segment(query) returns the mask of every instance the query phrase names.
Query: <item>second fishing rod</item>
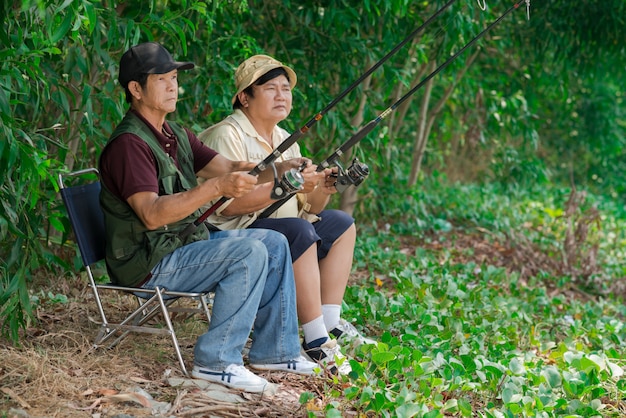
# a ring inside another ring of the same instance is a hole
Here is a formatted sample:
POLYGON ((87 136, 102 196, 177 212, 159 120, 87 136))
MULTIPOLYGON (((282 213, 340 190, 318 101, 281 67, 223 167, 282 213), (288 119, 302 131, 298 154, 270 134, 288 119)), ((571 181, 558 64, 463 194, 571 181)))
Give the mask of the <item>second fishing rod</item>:
MULTIPOLYGON (((334 164, 338 166, 340 157, 347 151, 359 142, 383 120, 412 95, 451 63, 468 48, 476 42, 510 13, 518 8, 525 2, 528 11, 530 4, 530 0, 519 0, 488 26, 432 72, 403 96, 385 110, 377 117, 365 125, 317 166, 316 171, 320 172, 334 164)), ((338 180, 342 180, 338 187, 344 188, 352 184, 358 186, 369 173, 369 169, 366 165, 355 160, 347 172, 339 165, 338 180)), ((287 202, 294 195, 292 194, 284 198, 275 202, 264 210, 259 216, 259 218, 266 218, 287 202)))
MULTIPOLYGON (((401 48, 433 21, 447 8, 456 0, 450 0, 412 32, 389 52, 342 92, 325 107, 315 115, 298 130, 294 132, 286 139, 269 155, 249 172, 249 174, 256 176, 269 167, 276 171, 274 163, 283 153, 300 139, 303 135, 341 100, 345 97, 401 48)), ((180 234, 180 238, 184 240, 188 236, 199 226, 207 220, 210 215, 214 213, 223 205, 231 199, 223 196, 194 221, 187 226, 180 234)), ((278 196, 277 189, 283 185, 276 182, 272 194, 278 196)))

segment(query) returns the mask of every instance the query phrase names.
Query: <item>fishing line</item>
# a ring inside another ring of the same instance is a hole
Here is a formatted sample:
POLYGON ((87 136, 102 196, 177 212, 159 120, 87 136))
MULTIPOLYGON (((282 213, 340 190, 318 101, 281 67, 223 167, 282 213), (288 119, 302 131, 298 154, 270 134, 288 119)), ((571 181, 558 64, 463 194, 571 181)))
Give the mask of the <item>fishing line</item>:
MULTIPOLYGON (((526 3, 527 9, 527 14, 530 6, 530 0, 520 0, 506 11, 498 18, 450 57, 398 100, 385 110, 377 117, 364 126, 355 134, 345 142, 328 158, 319 164, 316 171, 321 171, 327 168, 349 149, 360 141, 401 104, 405 101, 432 78, 444 69, 468 48, 481 38, 487 32, 514 10, 518 9, 522 3, 526 3)), ((285 203, 291 196, 275 202, 267 208, 260 214, 259 218, 266 218, 285 203)))
MULTIPOLYGON (((294 132, 286 139, 269 155, 248 173, 257 176, 276 160, 285 151, 290 147, 342 99, 353 90, 374 71, 379 67, 414 37, 433 21, 447 8, 456 0, 449 0, 444 6, 437 11, 416 29, 347 88, 342 92, 324 108, 314 116, 303 126, 298 130, 294 132)), ((201 224, 220 207, 231 199, 227 197, 223 196, 193 222, 188 225, 179 235, 183 241, 201 224)))

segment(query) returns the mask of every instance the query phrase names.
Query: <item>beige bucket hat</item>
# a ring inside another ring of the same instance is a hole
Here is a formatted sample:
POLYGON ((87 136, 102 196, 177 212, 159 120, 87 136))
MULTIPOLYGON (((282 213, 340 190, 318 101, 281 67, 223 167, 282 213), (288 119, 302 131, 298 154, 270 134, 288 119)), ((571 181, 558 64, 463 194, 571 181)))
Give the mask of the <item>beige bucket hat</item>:
POLYGON ((296 73, 289 67, 283 64, 279 61, 267 55, 254 55, 241 63, 235 72, 235 85, 237 92, 232 99, 232 104, 236 103, 237 95, 250 86, 262 76, 273 69, 282 68, 287 72, 291 88, 293 89, 296 85, 297 79, 296 73))

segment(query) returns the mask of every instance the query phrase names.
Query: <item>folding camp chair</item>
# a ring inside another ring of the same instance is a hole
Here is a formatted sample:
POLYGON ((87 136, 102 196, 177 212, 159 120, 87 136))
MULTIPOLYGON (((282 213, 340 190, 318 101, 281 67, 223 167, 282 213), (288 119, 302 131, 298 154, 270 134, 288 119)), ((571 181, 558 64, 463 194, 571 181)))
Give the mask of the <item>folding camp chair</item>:
POLYGON ((99 202, 99 196, 101 187, 97 169, 90 168, 60 175, 58 179, 60 190, 76 239, 84 267, 87 273, 102 323, 94 342, 95 347, 103 346, 109 341, 107 348, 114 347, 131 332, 158 334, 170 334, 183 374, 188 375, 175 332, 170 317, 172 312, 184 312, 188 314, 203 312, 210 322, 209 304, 213 293, 200 293, 182 292, 158 287, 153 290, 97 283, 92 272, 93 265, 105 258, 105 246, 104 217, 99 202), (100 294, 103 290, 121 292, 135 296, 139 306, 119 323, 109 323, 100 294), (167 328, 150 325, 159 312, 163 318, 167 328), (179 303, 174 303, 190 298, 198 302, 196 307, 186 307, 179 303), (69 177, 75 177, 78 184, 70 186, 64 185, 64 178, 67 182, 69 177), (139 290, 146 298, 140 298, 135 294, 139 290), (92 180, 86 179, 89 174, 92 180))

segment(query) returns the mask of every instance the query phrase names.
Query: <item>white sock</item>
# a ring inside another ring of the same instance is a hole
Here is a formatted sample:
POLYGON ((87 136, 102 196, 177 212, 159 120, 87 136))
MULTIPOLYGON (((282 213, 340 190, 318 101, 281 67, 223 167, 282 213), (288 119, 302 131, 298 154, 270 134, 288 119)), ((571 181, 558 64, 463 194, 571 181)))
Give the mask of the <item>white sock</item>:
POLYGON ((324 338, 330 338, 326 329, 323 316, 319 316, 319 317, 309 322, 302 325, 305 343, 309 343, 316 340, 324 338))
POLYGON ((333 329, 338 325, 340 320, 341 306, 332 304, 323 304, 321 308, 322 308, 322 312, 326 329, 329 331, 333 329))

